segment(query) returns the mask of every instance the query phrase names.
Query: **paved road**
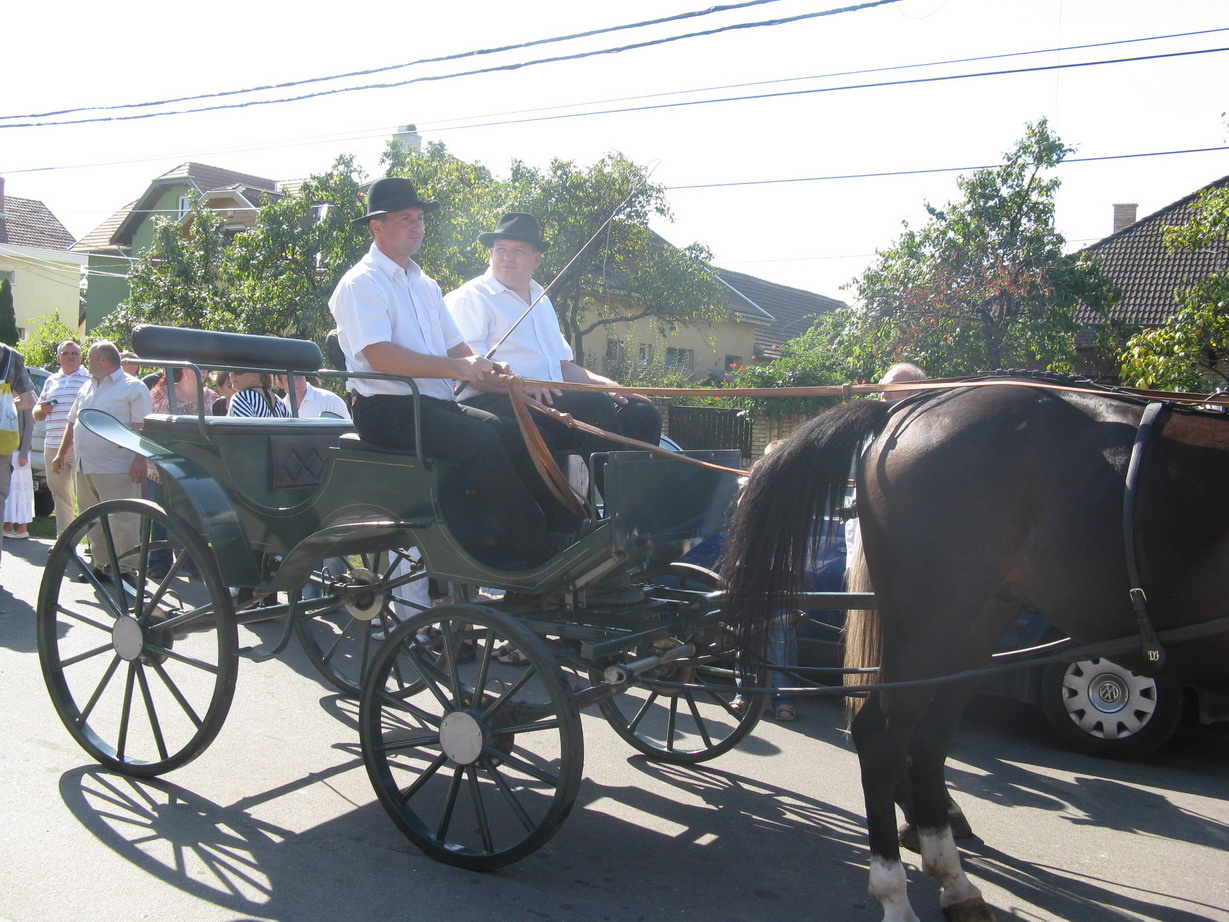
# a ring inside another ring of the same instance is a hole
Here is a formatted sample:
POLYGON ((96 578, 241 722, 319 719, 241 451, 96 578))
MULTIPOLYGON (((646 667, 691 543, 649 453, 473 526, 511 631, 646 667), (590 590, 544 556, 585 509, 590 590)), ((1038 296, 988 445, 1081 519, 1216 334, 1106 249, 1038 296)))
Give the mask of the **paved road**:
MULTIPOLYGON (((661 767, 631 753, 597 715, 585 715, 586 779, 572 815, 548 846, 514 867, 483 876, 427 860, 404 840, 376 802, 357 751, 356 705, 331 693, 297 650, 266 664, 242 664, 234 707, 217 741, 199 760, 159 781, 131 780, 95 767, 63 731, 43 689, 33 639, 33 605, 47 542, 6 542, 0 577, 0 665, 4 739, 0 765, 0 919, 16 922, 96 920, 477 920, 845 920, 876 922, 880 913, 866 896, 863 822, 855 759, 840 731, 841 709, 832 701, 805 701, 795 724, 764 723, 739 750, 701 768, 661 767)), ((1229 920, 1229 740, 1205 733, 1186 733, 1163 754, 1141 765, 1108 763, 1059 751, 1031 711, 1013 706, 1009 733, 985 706, 967 720, 949 767, 955 793, 981 838, 964 846, 967 868, 1003 920, 1229 920)), ((910 870, 915 908, 925 922, 939 921, 935 887, 910 870)))

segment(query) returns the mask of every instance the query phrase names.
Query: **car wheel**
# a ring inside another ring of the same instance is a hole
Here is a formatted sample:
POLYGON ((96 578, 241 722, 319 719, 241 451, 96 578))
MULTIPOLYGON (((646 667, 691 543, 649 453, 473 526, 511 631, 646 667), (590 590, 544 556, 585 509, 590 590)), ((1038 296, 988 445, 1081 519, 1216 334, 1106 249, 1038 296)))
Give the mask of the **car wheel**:
POLYGON ((1065 664, 1052 664, 1043 670, 1041 681, 1042 707, 1047 720, 1064 745, 1077 751, 1104 758, 1127 760, 1142 758, 1157 750, 1172 736, 1181 723, 1184 709, 1185 689, 1140 675, 1107 660, 1094 659, 1065 664))

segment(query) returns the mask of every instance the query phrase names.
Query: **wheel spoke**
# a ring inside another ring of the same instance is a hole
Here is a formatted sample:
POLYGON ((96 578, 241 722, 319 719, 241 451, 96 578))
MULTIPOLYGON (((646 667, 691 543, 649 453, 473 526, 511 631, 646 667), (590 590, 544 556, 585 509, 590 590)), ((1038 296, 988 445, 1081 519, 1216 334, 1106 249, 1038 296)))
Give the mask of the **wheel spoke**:
POLYGON ((492 836, 490 824, 479 784, 476 770, 473 765, 468 765, 466 770, 473 807, 477 816, 482 843, 485 851, 489 852, 494 850, 494 841, 492 836))
POLYGON ((422 772, 413 784, 412 784, 401 793, 400 800, 403 805, 407 803, 432 779, 448 760, 446 754, 440 753, 422 772))
POLYGON ((710 748, 714 745, 708 730, 706 722, 700 713, 697 705, 691 692, 689 690, 685 695, 689 710, 696 725, 697 729, 701 736, 705 747, 710 748))
POLYGON ((117 654, 107 667, 96 688, 77 718, 80 724, 85 724, 117 670, 122 660, 117 654))
POLYGON ((159 755, 164 760, 169 757, 169 753, 151 694, 144 669, 138 666, 136 670, 142 696, 159 755))
POLYGON ((436 840, 441 843, 447 841, 447 835, 462 785, 464 766, 458 764, 454 768, 449 784, 444 807, 436 832, 436 840))

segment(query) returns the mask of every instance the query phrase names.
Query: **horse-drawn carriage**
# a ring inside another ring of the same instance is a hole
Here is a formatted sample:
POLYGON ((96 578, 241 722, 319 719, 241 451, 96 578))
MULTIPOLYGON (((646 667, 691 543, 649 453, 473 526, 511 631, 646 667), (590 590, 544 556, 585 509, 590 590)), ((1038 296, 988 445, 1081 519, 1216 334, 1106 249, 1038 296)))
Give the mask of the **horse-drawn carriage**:
MULTIPOLYGON (((699 762, 726 751, 751 732, 763 706, 765 666, 755 653, 764 623, 793 591, 812 544, 814 520, 842 506, 851 458, 860 454, 858 485, 862 532, 875 593, 827 599, 824 607, 878 606, 882 631, 858 671, 878 673, 853 729, 862 762, 871 846, 871 888, 890 922, 914 921, 899 855, 893 797, 909 792, 925 870, 942 884, 941 904, 952 919, 994 918, 960 868, 942 770, 955 725, 1004 628, 1023 605, 1033 604, 1078 641, 1047 646, 1043 656, 1128 655, 1131 667, 1226 692, 1223 584, 1229 536, 1229 423, 1191 410, 1157 411, 1130 397, 1040 381, 983 381, 892 405, 860 400, 814 419, 754 474, 737 512, 725 558, 731 586, 719 600, 708 573, 671 573, 671 559, 721 527, 737 489, 735 474, 678 465, 645 452, 610 452, 591 461, 603 466, 604 511, 595 530, 537 568, 517 565, 515 550, 493 545, 485 514, 445 462, 363 443, 344 421, 212 419, 199 414, 152 416, 138 435, 98 412, 82 412, 81 423, 158 466, 168 498, 164 507, 136 500, 107 501, 85 512, 58 540, 48 562, 38 604, 38 645, 47 687, 68 731, 100 762, 133 775, 157 775, 197 757, 217 735, 230 705, 239 657, 273 657, 297 635, 314 665, 341 691, 359 695, 363 760, 381 803, 410 840, 438 860, 478 870, 506 865, 542 846, 569 813, 584 768, 579 709, 596 704, 616 732, 642 753, 666 761, 699 762), (593 589, 611 575, 634 571, 644 588, 637 600, 605 605, 593 589), (428 579, 449 583, 461 601, 435 607, 419 590, 428 579), (268 620, 280 618, 281 634, 240 650, 239 630, 269 637, 268 620), (169 551, 165 573, 150 560, 169 551)), ((188 368, 242 366, 306 373, 320 369, 320 350, 308 343, 145 327, 133 339, 148 363, 188 368)), ((703 460, 731 462, 731 456, 707 451, 703 460)))
MULTIPOLYGON (((540 566, 528 568, 495 542, 484 510, 444 461, 364 443, 347 420, 210 417, 200 413, 151 415, 137 434, 100 411, 85 410, 82 425, 155 464, 167 498, 163 507, 144 500, 108 500, 83 512, 55 544, 46 567, 38 605, 38 644, 46 685, 66 728, 95 759, 122 772, 148 777, 179 767, 202 753, 220 730, 231 702, 239 659, 277 656, 295 635, 321 674, 342 692, 359 696, 364 761, 381 802, 410 839, 435 858, 470 868, 491 868, 519 859, 544 843, 568 815, 584 767, 579 708, 595 705, 630 745, 664 761, 703 761, 729 749, 752 729, 760 709, 733 707, 740 667, 733 637, 709 597, 712 583, 670 573, 669 561, 692 542, 721 529, 738 482, 734 474, 676 464, 642 451, 601 454, 604 512, 592 532, 540 566), (633 573, 640 586, 633 600, 609 605, 593 588, 620 573, 633 573), (435 606, 422 590, 428 580, 451 587, 456 603, 435 606), (653 676, 686 681, 688 690, 631 681, 653 676), (240 628, 258 642, 240 648, 240 628)), ((181 368, 201 381, 201 367, 318 373, 321 350, 302 341, 143 326, 133 341, 146 364, 181 368)), ((737 463, 738 452, 695 452, 705 462, 737 463)))

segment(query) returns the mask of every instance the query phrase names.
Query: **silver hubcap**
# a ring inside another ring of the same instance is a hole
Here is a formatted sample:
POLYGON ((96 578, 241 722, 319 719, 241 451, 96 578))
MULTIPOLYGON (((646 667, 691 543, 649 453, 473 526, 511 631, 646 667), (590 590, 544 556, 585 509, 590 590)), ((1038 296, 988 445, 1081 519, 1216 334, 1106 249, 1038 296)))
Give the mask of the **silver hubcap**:
POLYGON ((474 763, 480 757, 485 743, 482 726, 473 715, 464 711, 454 711, 444 718, 440 726, 440 743, 444 754, 455 763, 466 765, 474 763))

